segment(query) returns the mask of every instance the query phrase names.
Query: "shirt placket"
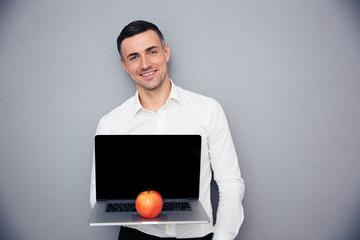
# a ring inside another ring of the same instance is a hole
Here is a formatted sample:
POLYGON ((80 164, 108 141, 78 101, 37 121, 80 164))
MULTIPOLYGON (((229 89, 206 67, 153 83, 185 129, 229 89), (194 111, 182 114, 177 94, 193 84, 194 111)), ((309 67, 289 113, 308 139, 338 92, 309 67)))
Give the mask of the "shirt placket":
POLYGON ((165 112, 163 111, 159 111, 157 115, 157 133, 160 134, 165 134, 166 132, 165 116, 165 112))

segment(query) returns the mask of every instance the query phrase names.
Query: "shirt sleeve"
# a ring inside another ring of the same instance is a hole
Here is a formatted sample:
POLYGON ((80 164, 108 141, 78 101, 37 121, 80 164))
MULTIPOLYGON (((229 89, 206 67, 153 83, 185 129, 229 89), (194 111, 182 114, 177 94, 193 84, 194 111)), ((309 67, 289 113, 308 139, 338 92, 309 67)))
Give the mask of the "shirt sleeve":
POLYGON ((93 208, 96 202, 96 193, 95 188, 96 190, 95 179, 95 168, 94 153, 93 156, 93 160, 91 172, 91 176, 90 193, 90 202, 91 208, 93 208))
MULTIPOLYGON (((96 193, 95 174, 95 149, 93 149, 93 154, 92 165, 91 174, 90 193, 90 204, 92 208, 93 208, 96 202, 96 193)), ((109 134, 109 132, 106 128, 104 124, 103 125, 102 121, 101 119, 97 127, 96 134, 96 135, 103 134, 109 134)))
POLYGON ((225 114, 219 103, 215 101, 210 105, 209 110, 208 124, 209 128, 209 152, 211 164, 214 173, 214 177, 219 189, 219 199, 218 208, 216 216, 216 223, 213 230, 214 234, 213 240, 226 240, 234 239, 236 236, 244 219, 244 216, 242 204, 245 188, 244 182, 241 176, 239 164, 227 121, 225 114))

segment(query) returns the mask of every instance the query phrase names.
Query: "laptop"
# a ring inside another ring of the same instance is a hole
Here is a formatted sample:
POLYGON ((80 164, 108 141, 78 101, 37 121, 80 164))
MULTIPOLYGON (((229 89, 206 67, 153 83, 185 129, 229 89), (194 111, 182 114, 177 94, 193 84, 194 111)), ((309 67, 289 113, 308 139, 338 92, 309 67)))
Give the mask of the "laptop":
POLYGON ((88 222, 89 226, 109 226, 155 224, 198 224, 209 223, 210 219, 199 200, 201 149, 201 135, 96 135, 95 140, 95 167, 96 197, 97 201, 92 211, 88 222), (136 211, 135 206, 136 197, 139 193, 148 190, 156 190, 163 196, 164 206, 159 216, 151 219, 142 218, 136 211))

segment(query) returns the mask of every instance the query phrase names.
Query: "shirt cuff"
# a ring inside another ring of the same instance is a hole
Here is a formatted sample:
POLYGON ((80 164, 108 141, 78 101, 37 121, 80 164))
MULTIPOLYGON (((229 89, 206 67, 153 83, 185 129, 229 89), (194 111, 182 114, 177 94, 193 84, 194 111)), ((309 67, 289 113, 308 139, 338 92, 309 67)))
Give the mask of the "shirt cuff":
POLYGON ((223 234, 225 233, 220 232, 214 228, 213 231, 214 229, 213 233, 214 233, 212 240, 232 240, 234 239, 227 234, 223 234))

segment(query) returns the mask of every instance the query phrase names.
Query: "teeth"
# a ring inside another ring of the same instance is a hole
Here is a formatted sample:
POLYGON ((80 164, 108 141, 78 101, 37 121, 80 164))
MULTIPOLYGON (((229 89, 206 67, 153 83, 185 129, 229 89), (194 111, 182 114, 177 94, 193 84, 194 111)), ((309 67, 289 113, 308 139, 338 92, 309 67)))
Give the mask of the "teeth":
POLYGON ((155 72, 149 72, 151 73, 142 74, 142 76, 148 76, 154 73, 155 72))

